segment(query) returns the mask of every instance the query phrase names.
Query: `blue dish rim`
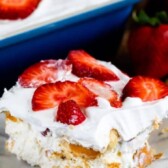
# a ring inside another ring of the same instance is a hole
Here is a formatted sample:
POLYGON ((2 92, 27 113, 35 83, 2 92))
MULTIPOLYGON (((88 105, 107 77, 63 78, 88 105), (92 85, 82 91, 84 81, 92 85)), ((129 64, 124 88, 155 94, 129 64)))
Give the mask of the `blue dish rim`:
POLYGON ((55 22, 44 25, 27 31, 11 36, 4 39, 0 40, 0 49, 4 47, 10 46, 10 45, 18 43, 44 34, 51 32, 55 30, 60 29, 66 26, 69 26, 78 22, 81 22, 91 18, 93 18, 102 14, 103 14, 114 11, 119 10, 123 8, 128 6, 133 5, 140 1, 141 0, 121 0, 121 1, 110 4, 108 4, 102 7, 97 7, 96 9, 92 9, 88 11, 75 15, 71 16, 59 21, 55 21, 55 22))

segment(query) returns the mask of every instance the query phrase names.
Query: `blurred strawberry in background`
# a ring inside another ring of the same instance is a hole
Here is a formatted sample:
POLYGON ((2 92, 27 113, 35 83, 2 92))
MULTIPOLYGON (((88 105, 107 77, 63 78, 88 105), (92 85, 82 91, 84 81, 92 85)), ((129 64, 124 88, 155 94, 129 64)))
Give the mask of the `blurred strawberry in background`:
POLYGON ((168 21, 168 17, 167 13, 162 11, 163 12, 155 13, 157 14, 153 17, 149 17, 144 11, 140 11, 138 14, 134 13, 133 16, 134 20, 137 24, 135 26, 130 32, 128 40, 128 53, 130 57, 130 61, 131 61, 134 73, 140 75, 144 75, 153 77, 158 78, 162 78, 168 75, 168 21))
POLYGON ((163 79, 165 80, 168 76, 168 18, 167 14, 168 10, 168 0, 143 0, 135 7, 132 15, 128 21, 121 45, 118 52, 115 60, 118 67, 131 76, 139 75, 143 75, 163 79))

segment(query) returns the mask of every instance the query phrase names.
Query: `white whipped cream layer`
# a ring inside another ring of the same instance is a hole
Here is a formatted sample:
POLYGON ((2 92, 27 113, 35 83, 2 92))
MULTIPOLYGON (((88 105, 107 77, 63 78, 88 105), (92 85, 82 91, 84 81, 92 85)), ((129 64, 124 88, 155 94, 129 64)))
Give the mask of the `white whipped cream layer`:
POLYGON ((48 24, 54 22, 62 20, 66 18, 72 17, 72 16, 80 14, 106 5, 115 3, 124 0, 95 0, 93 1, 85 0, 42 0, 40 4, 36 10, 29 16, 26 18, 22 20, 15 20, 11 21, 7 20, 0 20, 0 40, 32 29, 48 24))
MULTIPOLYGON (((149 130, 148 133, 143 135, 145 138, 142 137, 144 131, 152 129, 153 122, 156 121, 160 122, 164 118, 168 117, 168 97, 156 101, 148 102, 143 102, 138 98, 126 98, 121 108, 115 108, 111 107, 109 102, 103 98, 97 97, 98 102, 98 106, 94 106, 86 108, 86 113, 87 119, 82 123, 76 126, 71 126, 64 124, 55 121, 56 111, 57 113, 57 107, 49 109, 36 112, 32 111, 32 105, 31 103, 35 88, 23 88, 17 84, 8 91, 6 89, 0 101, 0 112, 9 111, 13 116, 18 117, 22 119, 33 127, 37 130, 42 132, 49 128, 53 136, 58 137, 63 137, 67 138, 70 142, 74 143, 78 143, 86 147, 91 147, 97 150, 101 151, 105 149, 109 143, 109 136, 111 129, 116 129, 120 135, 123 141, 127 142, 133 139, 137 136, 141 134, 142 139, 144 139, 148 136, 149 130)), ((121 96, 122 89, 130 79, 129 77, 125 75, 112 64, 100 61, 100 63, 111 69, 115 73, 119 76, 120 80, 118 81, 108 82, 121 96)), ((70 80, 72 81, 76 81, 79 79, 68 70, 67 73, 60 71, 58 76, 60 81, 70 80)), ((141 141, 138 145, 142 145, 141 141)))

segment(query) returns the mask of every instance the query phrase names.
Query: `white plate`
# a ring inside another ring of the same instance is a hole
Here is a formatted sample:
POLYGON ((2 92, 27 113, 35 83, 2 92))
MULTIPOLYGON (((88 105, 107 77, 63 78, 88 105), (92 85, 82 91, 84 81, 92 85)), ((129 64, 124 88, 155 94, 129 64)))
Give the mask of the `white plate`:
MULTIPOLYGON (((168 119, 166 122, 165 120, 161 126, 161 129, 159 130, 154 132, 151 136, 150 140, 151 144, 157 151, 158 152, 163 152, 164 154, 164 156, 159 160, 154 162, 149 168, 168 168, 168 133, 162 134, 160 134, 160 130, 161 130, 164 128, 168 127, 168 119)), ((2 115, 0 115, 0 168, 32 168, 28 164, 22 161, 19 161, 16 157, 16 156, 11 154, 5 150, 5 141, 7 138, 7 136, 4 131, 4 116, 2 115)))

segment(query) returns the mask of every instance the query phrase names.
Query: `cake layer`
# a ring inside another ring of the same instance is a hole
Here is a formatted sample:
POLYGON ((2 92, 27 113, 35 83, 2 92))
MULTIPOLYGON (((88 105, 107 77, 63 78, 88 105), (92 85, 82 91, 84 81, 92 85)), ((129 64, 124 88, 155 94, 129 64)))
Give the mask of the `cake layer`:
POLYGON ((120 145, 118 142, 118 134, 112 132, 111 140, 109 146, 105 152, 101 153, 90 148, 86 148, 76 144, 69 143, 68 139, 64 138, 57 138, 52 135, 51 132, 40 133, 32 129, 30 125, 19 119, 12 116, 8 113, 6 113, 6 132, 10 137, 6 144, 7 149, 11 152, 17 155, 18 158, 26 161, 33 166, 37 165, 43 168, 94 168, 122 168, 137 167, 142 168, 147 165, 151 163, 155 158, 152 151, 146 143, 142 145, 145 146, 136 151, 128 152, 122 152, 120 145))

